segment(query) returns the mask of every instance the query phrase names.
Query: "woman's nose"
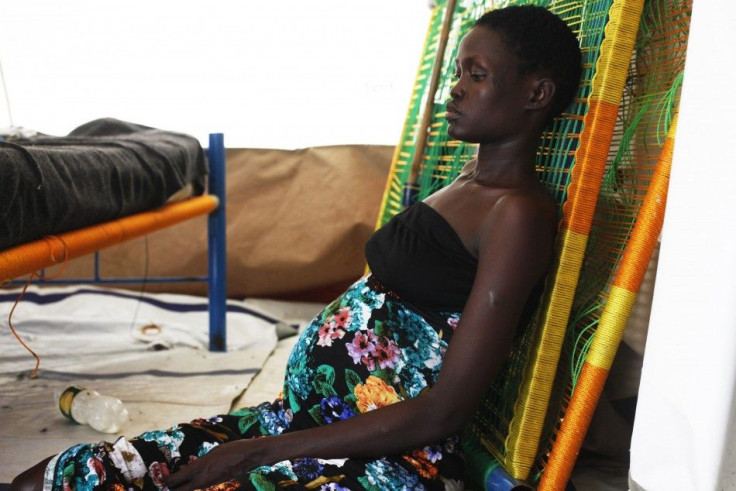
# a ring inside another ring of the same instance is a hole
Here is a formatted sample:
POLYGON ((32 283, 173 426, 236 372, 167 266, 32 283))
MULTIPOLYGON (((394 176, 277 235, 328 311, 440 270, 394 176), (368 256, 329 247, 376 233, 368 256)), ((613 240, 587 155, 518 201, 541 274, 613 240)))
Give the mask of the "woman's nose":
POLYGON ((459 80, 451 87, 450 94, 451 98, 454 100, 460 99, 464 95, 464 91, 462 88, 461 82, 459 80))

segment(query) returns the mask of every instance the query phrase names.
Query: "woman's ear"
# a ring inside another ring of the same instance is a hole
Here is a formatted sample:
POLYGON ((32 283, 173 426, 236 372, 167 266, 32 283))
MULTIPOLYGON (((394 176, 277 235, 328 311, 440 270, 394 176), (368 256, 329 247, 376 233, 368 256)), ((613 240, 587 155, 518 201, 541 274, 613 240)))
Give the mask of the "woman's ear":
POLYGON ((551 78, 542 77, 533 81, 532 92, 527 104, 527 109, 537 110, 545 108, 551 104, 556 91, 556 87, 554 82, 551 78))

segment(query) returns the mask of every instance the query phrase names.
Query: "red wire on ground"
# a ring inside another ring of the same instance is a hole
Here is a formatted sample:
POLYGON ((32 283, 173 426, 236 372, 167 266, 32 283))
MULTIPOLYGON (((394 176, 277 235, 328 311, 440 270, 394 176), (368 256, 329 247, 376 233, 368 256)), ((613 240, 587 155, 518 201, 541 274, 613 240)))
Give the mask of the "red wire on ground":
MULTIPOLYGON (((8 325, 12 333, 17 340, 34 358, 36 362, 34 369, 30 375, 30 379, 36 379, 40 365, 40 356, 20 337, 12 323, 12 317, 16 308, 25 294, 34 277, 42 278, 37 272, 33 272, 29 276, 26 282, 9 313, 8 318, 8 325)), ((65 269, 68 262, 68 255, 66 243, 59 236, 48 236, 43 239, 48 242, 52 239, 58 240, 62 243, 64 252, 64 257, 59 271, 48 279, 53 279, 59 277, 65 269)), ((53 255, 53 248, 50 246, 52 261, 57 262, 53 255)))

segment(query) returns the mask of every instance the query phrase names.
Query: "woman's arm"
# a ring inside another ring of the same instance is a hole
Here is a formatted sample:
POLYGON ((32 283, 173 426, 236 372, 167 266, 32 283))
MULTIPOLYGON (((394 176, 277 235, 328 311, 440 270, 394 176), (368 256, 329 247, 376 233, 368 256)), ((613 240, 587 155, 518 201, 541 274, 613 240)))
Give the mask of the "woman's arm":
POLYGON ((454 416, 467 423, 474 413, 492 380, 508 356, 525 305, 531 292, 548 271, 552 260, 556 219, 554 209, 546 197, 524 194, 507 194, 495 204, 481 230, 479 244, 479 264, 474 284, 436 382, 430 393, 441 400, 456 400, 454 416))
POLYGON ((545 272, 551 256, 552 228, 543 208, 534 197, 508 195, 497 202, 484 222, 480 235, 479 264, 474 284, 436 383, 431 390, 418 398, 410 399, 331 424, 278 436, 238 441, 222 445, 170 477, 167 483, 170 487, 196 488, 219 482, 253 467, 301 457, 338 458, 346 457, 367 458, 395 454, 439 441, 458 432, 469 420, 498 369, 507 356, 523 307, 532 288, 545 272))

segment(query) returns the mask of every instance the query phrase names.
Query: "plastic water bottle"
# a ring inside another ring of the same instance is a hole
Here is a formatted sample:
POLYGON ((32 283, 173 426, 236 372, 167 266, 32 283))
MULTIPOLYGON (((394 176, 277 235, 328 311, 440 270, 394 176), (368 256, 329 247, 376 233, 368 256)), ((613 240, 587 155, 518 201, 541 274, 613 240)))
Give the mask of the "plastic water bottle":
POLYGON ((55 398, 58 402, 61 413, 68 418, 80 424, 85 424, 98 431, 106 433, 116 433, 129 418, 129 414, 121 400, 113 397, 101 395, 96 391, 74 386, 69 386, 55 398))

